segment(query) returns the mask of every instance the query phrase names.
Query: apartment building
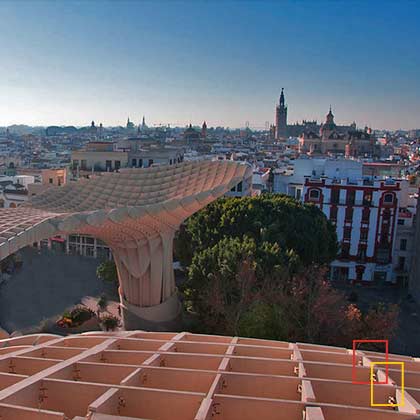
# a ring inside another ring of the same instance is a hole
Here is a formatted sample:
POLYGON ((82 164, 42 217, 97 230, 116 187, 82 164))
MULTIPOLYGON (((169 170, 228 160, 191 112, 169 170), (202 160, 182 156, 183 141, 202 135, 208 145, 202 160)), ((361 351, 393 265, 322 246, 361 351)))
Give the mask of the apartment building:
POLYGON ((137 139, 125 139, 116 143, 104 141, 96 141, 88 143, 85 148, 81 150, 73 151, 71 159, 73 170, 80 171, 104 171, 108 172, 117 171, 121 168, 133 167, 136 168, 145 168, 156 165, 162 165, 166 164, 170 165, 178 163, 183 161, 183 153, 179 148, 167 147, 137 139))
POLYGON ((369 282, 405 282, 410 266, 413 243, 412 236, 412 222, 415 211, 413 200, 409 200, 408 180, 362 176, 362 162, 350 160, 316 159, 298 159, 295 163, 293 175, 274 174, 274 192, 280 192, 290 195, 303 202, 313 204, 319 207, 336 228, 339 245, 339 253, 336 260, 331 265, 331 279, 336 281, 369 282))

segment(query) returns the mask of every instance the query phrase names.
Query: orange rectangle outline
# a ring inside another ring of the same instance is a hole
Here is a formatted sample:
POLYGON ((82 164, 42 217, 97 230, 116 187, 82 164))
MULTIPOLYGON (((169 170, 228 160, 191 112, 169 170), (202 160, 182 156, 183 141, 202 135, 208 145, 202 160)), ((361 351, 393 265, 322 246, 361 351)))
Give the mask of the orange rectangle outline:
POLYGON ((387 362, 380 361, 378 362, 371 362, 370 369, 370 387, 371 407, 402 407, 405 405, 404 388, 404 362, 393 362, 385 361, 387 362), (374 365, 401 365, 401 388, 402 396, 401 403, 383 403, 385 404, 378 403, 374 403, 374 390, 373 371, 374 365))

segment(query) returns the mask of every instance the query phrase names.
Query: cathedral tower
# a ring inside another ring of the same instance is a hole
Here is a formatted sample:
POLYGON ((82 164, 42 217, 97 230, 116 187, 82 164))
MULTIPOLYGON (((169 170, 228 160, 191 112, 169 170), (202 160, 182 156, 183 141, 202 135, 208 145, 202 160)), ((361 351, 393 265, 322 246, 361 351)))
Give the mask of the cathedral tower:
POLYGON ((285 105, 284 88, 282 88, 279 103, 276 107, 276 114, 275 125, 276 129, 275 132, 275 136, 276 140, 283 139, 287 138, 287 106, 285 105))
POLYGON ((207 135, 207 125, 205 120, 202 126, 201 135, 201 137, 204 139, 206 139, 207 135))

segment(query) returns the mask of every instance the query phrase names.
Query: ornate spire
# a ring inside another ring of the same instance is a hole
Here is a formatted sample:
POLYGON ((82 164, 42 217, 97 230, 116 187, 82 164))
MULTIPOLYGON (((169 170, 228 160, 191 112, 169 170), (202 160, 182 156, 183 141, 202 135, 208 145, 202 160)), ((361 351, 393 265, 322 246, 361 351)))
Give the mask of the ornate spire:
POLYGON ((334 116, 332 112, 332 108, 330 104, 329 111, 329 113, 328 113, 326 118, 327 122, 328 124, 328 122, 332 122, 333 124, 334 120, 334 116))
POLYGON ((285 105, 284 89, 283 87, 281 91, 279 105, 282 107, 286 106, 285 105))

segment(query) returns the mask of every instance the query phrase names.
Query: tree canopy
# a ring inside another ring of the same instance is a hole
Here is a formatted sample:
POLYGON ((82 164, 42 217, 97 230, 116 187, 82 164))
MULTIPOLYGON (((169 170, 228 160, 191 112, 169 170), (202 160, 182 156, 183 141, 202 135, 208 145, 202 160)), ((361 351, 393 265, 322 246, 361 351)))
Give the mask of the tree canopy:
POLYGON ((205 208, 189 218, 178 234, 175 244, 176 255, 185 266, 190 266, 194 255, 213 246, 224 238, 241 238, 245 236, 254 239, 257 249, 264 243, 276 244, 283 253, 294 253, 304 265, 315 263, 330 263, 335 257, 338 249, 335 229, 322 212, 314 205, 303 204, 288 196, 272 194, 264 194, 257 197, 229 198, 222 198, 210 204, 205 208))
POLYGON ((97 267, 96 272, 97 277, 107 282, 117 282, 118 280, 118 276, 116 266, 114 262, 115 261, 111 261, 105 260, 107 261, 104 261, 97 267))

